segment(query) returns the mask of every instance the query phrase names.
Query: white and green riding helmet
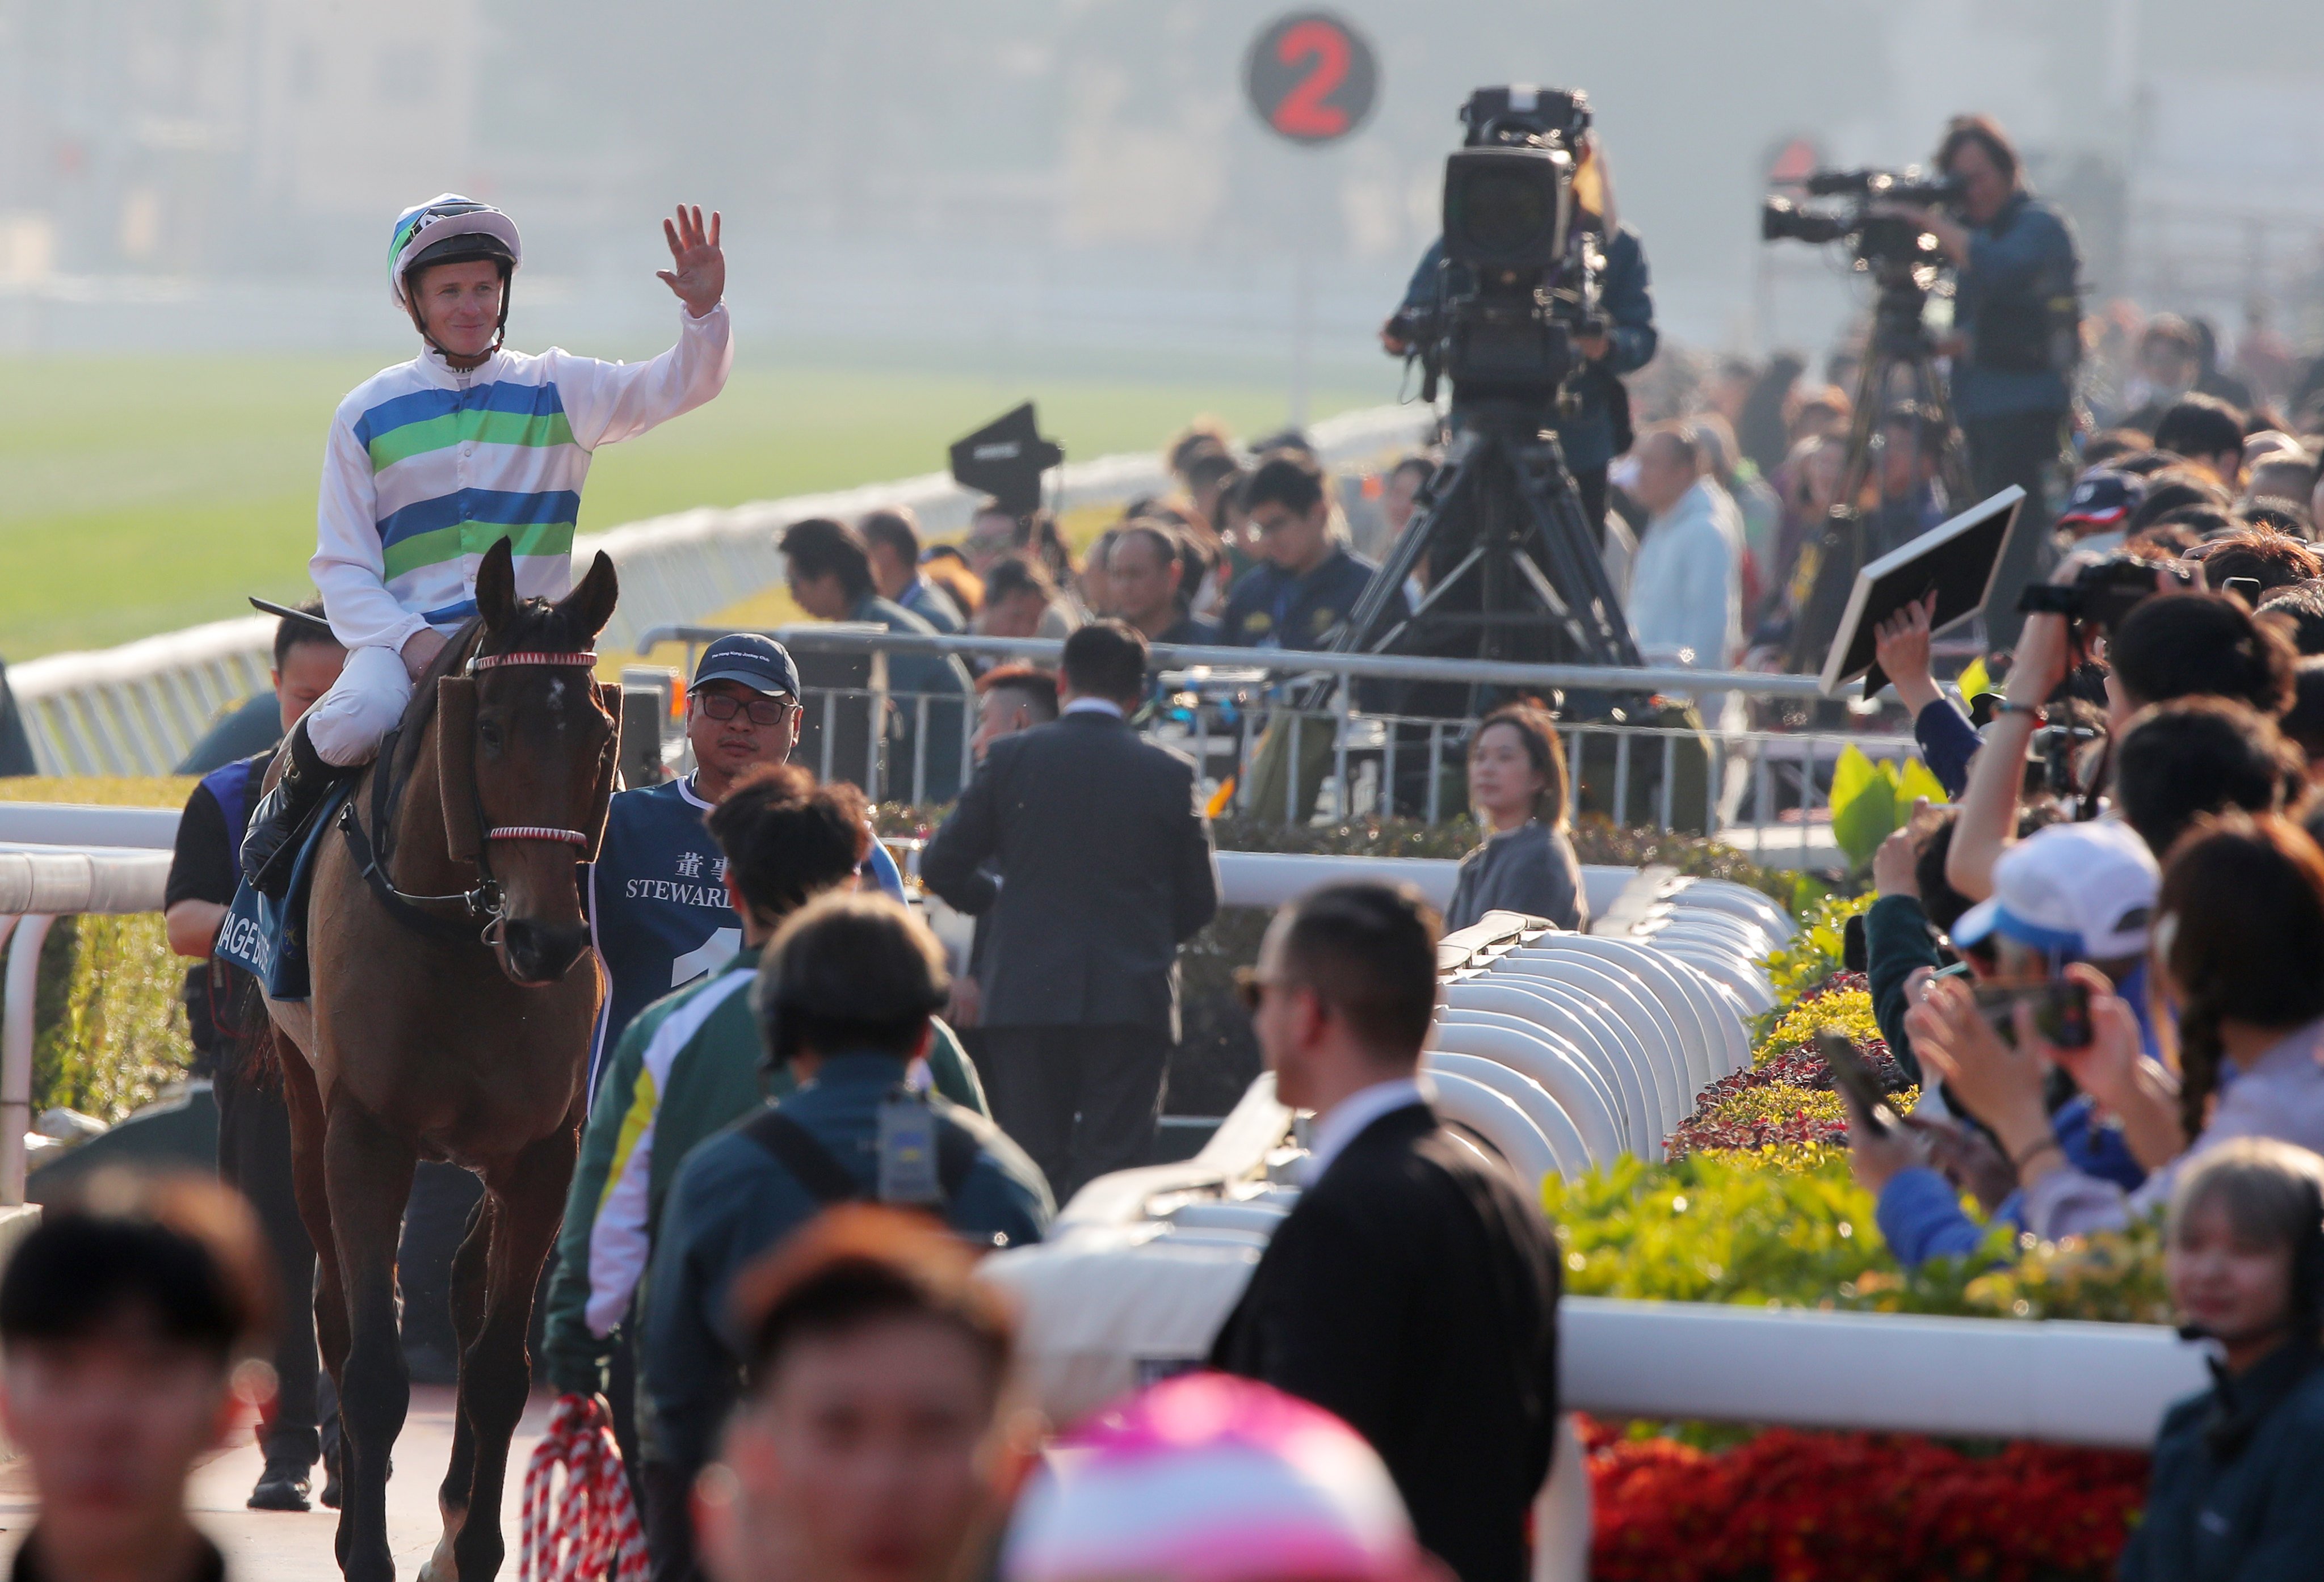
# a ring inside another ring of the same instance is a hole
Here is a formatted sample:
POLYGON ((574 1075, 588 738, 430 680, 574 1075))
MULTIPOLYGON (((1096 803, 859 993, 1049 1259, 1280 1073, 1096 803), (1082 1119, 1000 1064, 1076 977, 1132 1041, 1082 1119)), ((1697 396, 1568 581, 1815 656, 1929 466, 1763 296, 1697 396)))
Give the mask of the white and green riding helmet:
POLYGON ((426 336, 408 286, 417 271, 436 264, 490 259, 501 266, 503 292, 495 347, 505 332, 512 276, 521 262, 521 240, 512 218, 493 207, 448 192, 402 212, 395 225, 390 252, 391 300, 406 311, 426 336))

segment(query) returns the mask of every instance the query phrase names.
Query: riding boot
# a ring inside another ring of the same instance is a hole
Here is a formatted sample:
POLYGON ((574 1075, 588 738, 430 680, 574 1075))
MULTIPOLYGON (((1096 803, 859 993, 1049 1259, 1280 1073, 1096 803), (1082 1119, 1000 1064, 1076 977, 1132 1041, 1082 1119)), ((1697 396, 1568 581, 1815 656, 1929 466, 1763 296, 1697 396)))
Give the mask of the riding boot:
POLYGON ((239 857, 244 878, 259 892, 278 900, 287 894, 297 854, 296 835, 309 814, 338 782, 357 771, 328 764, 319 756, 309 739, 305 719, 295 723, 286 741, 287 760, 283 774, 252 813, 239 857))

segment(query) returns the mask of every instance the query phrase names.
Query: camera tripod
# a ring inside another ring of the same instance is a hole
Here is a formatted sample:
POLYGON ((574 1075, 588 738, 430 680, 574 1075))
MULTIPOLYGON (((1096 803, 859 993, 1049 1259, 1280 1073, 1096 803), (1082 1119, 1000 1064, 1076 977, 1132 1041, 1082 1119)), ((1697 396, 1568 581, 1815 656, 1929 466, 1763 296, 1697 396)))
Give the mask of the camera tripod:
MULTIPOLYGON (((1338 651, 1546 663, 1637 666, 1639 661, 1620 602, 1602 566, 1598 533, 1591 530, 1541 402, 1495 399, 1455 405, 1449 459, 1423 492, 1412 521, 1350 614, 1333 648, 1338 651), (1425 566, 1427 586, 1414 610, 1399 616, 1396 599, 1414 573, 1425 566)), ((1397 713, 1472 719, 1490 706, 1484 684, 1411 682, 1397 713)))
POLYGON ((1936 477, 1948 506, 1957 510, 1973 499, 1960 434, 1953 418, 1945 384, 1934 367, 1938 352, 1923 318, 1933 271, 1920 260, 1879 258, 1872 262, 1880 287, 1866 354, 1855 393, 1852 422, 1838 488, 1820 537, 1803 550, 1810 590, 1799 607, 1786 653, 1786 669, 1807 674, 1821 670, 1858 572, 1868 558, 1862 497, 1873 476, 1875 437, 1895 405, 1908 400, 1917 410, 1914 442, 1917 448, 1923 428, 1941 428, 1936 477))

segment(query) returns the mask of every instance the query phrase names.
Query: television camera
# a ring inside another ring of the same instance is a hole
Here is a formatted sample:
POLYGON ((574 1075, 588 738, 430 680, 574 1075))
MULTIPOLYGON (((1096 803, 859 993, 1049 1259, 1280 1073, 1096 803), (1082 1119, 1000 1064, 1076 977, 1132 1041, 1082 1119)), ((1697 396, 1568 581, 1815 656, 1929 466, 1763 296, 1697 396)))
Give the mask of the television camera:
MULTIPOLYGON (((1580 409, 1573 377, 1584 367, 1581 344, 1607 331, 1598 308, 1607 207, 1592 161, 1590 102, 1581 90, 1512 86, 1479 88, 1462 106, 1463 146, 1447 157, 1434 292, 1390 319, 1389 338, 1423 367, 1423 398, 1434 401, 1442 378, 1452 382, 1447 461, 1421 495, 1415 517, 1344 624, 1335 645, 1341 650, 1517 661, 1637 665, 1637 649, 1599 553, 1600 528, 1588 520, 1552 427, 1580 409), (1407 613, 1399 594, 1417 571, 1427 589, 1407 613)), ((1403 712, 1472 717, 1491 705, 1487 688, 1437 684, 1407 687, 1403 712)))
POLYGON ((1926 318, 1928 298, 1939 288, 1946 259, 1935 237, 1903 210, 1948 205, 1960 198, 1960 183, 1911 168, 1901 170, 1815 170, 1800 184, 1806 205, 1777 195, 1766 198, 1761 219, 1761 240, 1848 244, 1855 271, 1872 275, 1877 291, 1837 493, 1821 534, 1803 547, 1802 571, 1808 592, 1794 620, 1786 654, 1788 669, 1813 672, 1821 667, 1859 568, 1869 557, 1863 501, 1876 473, 1876 451, 1890 412, 1913 413, 1907 432, 1941 435, 1931 468, 1948 506, 1956 510, 1971 499, 1966 458, 1926 318), (1811 207, 1816 199, 1840 201, 1811 207))

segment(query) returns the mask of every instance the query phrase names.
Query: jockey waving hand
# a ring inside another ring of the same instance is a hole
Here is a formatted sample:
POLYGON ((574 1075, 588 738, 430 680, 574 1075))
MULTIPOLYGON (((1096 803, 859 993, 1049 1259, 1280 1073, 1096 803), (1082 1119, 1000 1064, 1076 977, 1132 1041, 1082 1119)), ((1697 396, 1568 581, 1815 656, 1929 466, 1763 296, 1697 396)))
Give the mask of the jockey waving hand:
POLYGON ((339 679, 291 729, 282 778, 254 811, 241 855, 244 873, 261 892, 281 895, 295 855, 290 837, 335 783, 364 766, 401 716, 416 681, 475 610, 475 576, 483 555, 502 538, 511 539, 520 596, 558 599, 568 592, 571 550, 585 477, 596 446, 636 436, 713 398, 724 386, 733 360, 719 215, 681 206, 663 226, 672 262, 657 275, 683 303, 678 344, 646 363, 606 363, 551 349, 537 356, 503 348, 512 276, 522 261, 520 236, 511 217, 491 206, 447 194, 403 213, 394 225, 389 263, 391 294, 424 342, 419 356, 372 376, 342 401, 332 422, 320 490, 318 547, 309 566, 333 630, 349 655, 339 679))

